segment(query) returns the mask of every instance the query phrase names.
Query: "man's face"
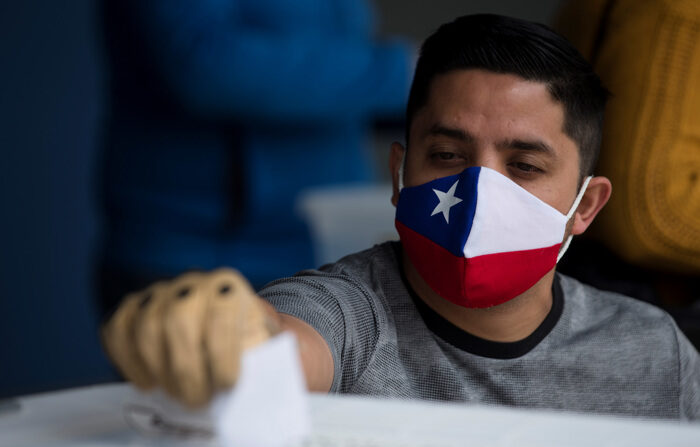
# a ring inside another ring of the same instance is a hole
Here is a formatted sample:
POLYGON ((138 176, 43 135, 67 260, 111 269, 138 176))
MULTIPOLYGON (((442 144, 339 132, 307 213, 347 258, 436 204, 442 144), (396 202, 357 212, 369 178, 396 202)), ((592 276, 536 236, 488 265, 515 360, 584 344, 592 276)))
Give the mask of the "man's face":
POLYGON ((514 75, 469 69, 452 71, 434 78, 427 103, 414 117, 410 131, 404 178, 405 186, 415 186, 438 178, 456 174, 471 166, 483 166, 498 171, 564 214, 568 212, 575 198, 579 185, 579 154, 576 144, 564 132, 564 108, 552 98, 545 84, 526 80, 514 75))

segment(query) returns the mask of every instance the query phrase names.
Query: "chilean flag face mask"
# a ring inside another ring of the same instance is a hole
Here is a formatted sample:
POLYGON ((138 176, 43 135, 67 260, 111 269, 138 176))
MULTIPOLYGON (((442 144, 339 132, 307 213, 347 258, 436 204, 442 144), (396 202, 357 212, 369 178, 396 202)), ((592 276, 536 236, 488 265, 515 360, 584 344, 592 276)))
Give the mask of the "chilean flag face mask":
POLYGON ((562 245, 567 223, 575 211, 591 178, 586 179, 569 213, 564 215, 497 171, 484 167, 471 167, 456 175, 440 178, 422 185, 403 188, 403 162, 399 173, 400 189, 395 222, 404 250, 422 278, 440 296, 460 306, 471 308, 484 308, 501 304, 525 292, 553 268, 568 247, 571 237, 562 245))

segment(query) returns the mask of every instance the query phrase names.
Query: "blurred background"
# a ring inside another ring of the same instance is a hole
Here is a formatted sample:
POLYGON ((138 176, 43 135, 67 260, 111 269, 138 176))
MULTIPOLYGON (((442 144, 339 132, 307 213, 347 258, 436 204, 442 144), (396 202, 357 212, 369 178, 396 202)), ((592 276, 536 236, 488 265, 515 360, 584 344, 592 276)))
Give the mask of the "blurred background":
MULTIPOLYGON (((197 68, 177 65, 179 39, 193 20, 133 2, 82 0, 61 2, 31 0, 0 3, 0 193, 2 208, 0 230, 0 397, 113 380, 117 377, 102 354, 97 334, 101 313, 126 290, 189 267, 210 268, 228 260, 219 255, 195 257, 188 266, 155 259, 140 272, 127 271, 131 253, 122 250, 126 242, 149 238, 144 227, 158 236, 163 247, 173 247, 172 240, 151 221, 137 221, 139 207, 151 209, 148 200, 128 205, 131 183, 139 184, 155 172, 159 187, 170 182, 178 185, 200 175, 205 186, 234 179, 212 175, 196 156, 186 161, 189 171, 168 165, 168 159, 200 146, 199 156, 213 160, 214 168, 226 165, 261 170, 258 189, 266 192, 252 199, 234 195, 252 216, 249 241, 266 235, 267 228, 254 228, 265 219, 302 231, 303 216, 314 221, 306 240, 298 244, 299 258, 282 265, 243 265, 233 260, 258 287, 268 279, 331 260, 348 247, 321 247, 326 217, 341 215, 343 209, 366 209, 384 223, 369 236, 347 239, 362 249, 370 240, 392 237, 393 211, 389 205, 387 164, 389 143, 403 140, 402 114, 416 46, 440 24, 464 13, 493 12, 551 24, 562 0, 434 0, 430 1, 376 0, 347 24, 348 31, 363 34, 363 43, 384 42, 402 49, 378 58, 382 64, 395 57, 397 67, 375 66, 363 58, 364 69, 383 70, 394 78, 365 104, 347 97, 356 125, 352 130, 336 127, 330 117, 335 93, 350 89, 358 80, 349 78, 342 86, 320 85, 330 93, 319 92, 318 107, 296 110, 284 105, 295 101, 294 88, 271 87, 281 105, 274 103, 252 106, 245 98, 256 98, 255 88, 236 104, 205 89, 190 91, 181 86, 198 73, 197 68), (232 161, 219 146, 221 129, 240 138, 224 144, 247 144, 253 148, 276 146, 275 136, 308 135, 315 124, 304 122, 307 116, 321 121, 324 129, 338 129, 333 136, 322 131, 314 143, 320 152, 306 152, 310 144, 297 139, 289 151, 272 162, 264 157, 232 161), (329 168, 320 163, 308 171, 341 172, 347 181, 318 178, 305 184, 291 180, 301 157, 308 162, 325 151, 334 157, 324 138, 352 141, 356 146, 342 148, 329 168), (115 68, 115 62, 129 55, 138 39, 153 39, 142 45, 160 55, 149 69, 135 61, 133 71, 115 68), (162 145, 168 129, 173 130, 172 147, 162 147, 157 156, 143 157, 150 145, 162 145), (278 198, 278 191, 300 192, 292 202, 278 198), (156 74, 161 72, 177 74, 161 82, 169 87, 163 91, 156 74), (256 208, 247 201, 280 201, 256 208), (279 218, 270 209, 279 205, 287 214, 279 218), (270 178, 278 182, 276 189, 266 190, 270 178), (150 169, 138 170, 139 162, 150 164, 150 169), (212 95, 210 103, 196 101, 212 95), (139 29, 151 29, 136 38, 139 29), (278 163, 265 172, 266 163, 278 163), (127 145, 132 155, 122 156, 127 145)), ((174 235, 205 222, 220 240, 190 242, 181 252, 196 251, 207 244, 228 244, 244 258, 248 249, 221 232, 221 224, 244 225, 231 216, 218 216, 215 206, 201 210, 201 219, 170 230, 174 235)), ((268 18, 262 10, 269 2, 258 2, 249 14, 259 20, 280 21, 280 17, 268 18)), ((154 197, 154 203, 169 211, 166 221, 182 210, 169 208, 168 198, 154 197)), ((247 64, 226 66, 229 74, 241 75, 247 64)), ((221 55, 207 53, 196 60, 205 65, 221 55)), ((221 79, 215 77, 203 84, 215 93, 221 79)), ((275 82, 275 73, 266 72, 259 82, 275 82)), ((264 37, 245 49, 252 51, 263 44, 264 37)), ((344 8, 357 8, 346 0, 344 8)), ((319 35, 299 39, 319 40, 319 35)), ((242 75, 239 82, 251 82, 242 75)))

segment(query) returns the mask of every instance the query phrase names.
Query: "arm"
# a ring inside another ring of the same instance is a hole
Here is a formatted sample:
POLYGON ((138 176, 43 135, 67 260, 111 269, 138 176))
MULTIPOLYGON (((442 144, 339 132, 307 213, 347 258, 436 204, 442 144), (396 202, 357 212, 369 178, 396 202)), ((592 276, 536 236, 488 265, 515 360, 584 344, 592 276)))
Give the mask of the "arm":
POLYGON ((320 334, 308 324, 301 320, 290 315, 280 314, 282 329, 291 331, 296 335, 298 343, 302 366, 309 391, 322 392, 329 392, 333 381, 334 369, 333 359, 329 348, 327 344, 320 334))
MULTIPOLYGON (((410 79, 410 52, 407 46, 396 43, 376 43, 361 35, 314 32, 305 27, 278 30, 256 24, 266 19, 259 16, 254 24, 241 12, 241 2, 174 0, 144 1, 130 0, 129 6, 141 31, 143 40, 152 54, 156 66, 176 97, 187 106, 205 116, 216 118, 261 119, 303 123, 337 119, 361 114, 395 112, 404 105, 410 79)), ((264 14, 259 7, 257 13, 264 14)))
POLYGON ((290 330, 297 336, 302 365, 309 389, 313 391, 329 391, 333 378, 333 359, 328 346, 320 335, 307 324, 291 316, 278 314, 270 304, 256 296, 244 278, 232 269, 220 269, 210 273, 190 272, 169 281, 158 282, 144 290, 128 295, 102 331, 103 341, 108 354, 125 377, 141 389, 162 388, 173 397, 194 408, 206 404, 216 391, 233 386, 238 378, 241 355, 245 350, 265 341, 282 330, 290 330))
POLYGON ((351 390, 366 370, 375 355, 380 334, 387 321, 386 310, 375 294, 353 276, 345 272, 341 266, 334 264, 320 271, 303 271, 292 277, 274 281, 259 292, 261 297, 273 305, 277 311, 306 325, 316 338, 305 336, 305 341, 312 342, 308 345, 310 362, 304 361, 305 368, 309 368, 307 375, 311 380, 309 384, 311 389, 322 383, 330 388, 322 388, 334 392, 347 392, 351 390), (322 357, 329 360, 317 364, 322 357), (315 354, 324 351, 324 357, 315 354), (320 377, 319 382, 311 377, 320 377))

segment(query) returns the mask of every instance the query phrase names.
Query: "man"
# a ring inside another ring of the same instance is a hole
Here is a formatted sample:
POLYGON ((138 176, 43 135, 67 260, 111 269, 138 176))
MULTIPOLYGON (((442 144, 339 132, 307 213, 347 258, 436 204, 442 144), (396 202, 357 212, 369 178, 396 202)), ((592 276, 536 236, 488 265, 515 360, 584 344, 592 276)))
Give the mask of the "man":
POLYGON ((105 329, 105 345, 126 376, 142 387, 159 385, 194 406, 206 401, 214 389, 234 383, 239 351, 282 328, 296 333, 308 386, 311 390, 474 402, 670 418, 700 418, 700 363, 696 352, 663 311, 622 296, 598 291, 554 271, 570 237, 584 232, 611 195, 611 183, 604 177, 592 177, 607 93, 587 63, 566 41, 544 26, 494 15, 464 16, 442 27, 424 43, 408 102, 406 147, 394 142, 390 158, 400 243, 386 243, 321 268, 271 283, 259 293, 275 310, 249 294, 242 279, 232 272, 192 273, 129 296, 105 329))

